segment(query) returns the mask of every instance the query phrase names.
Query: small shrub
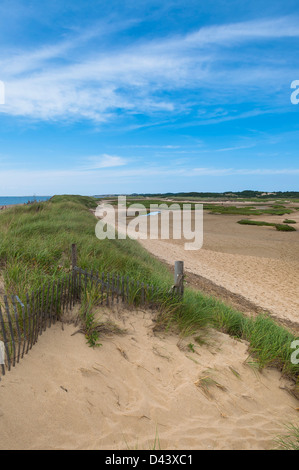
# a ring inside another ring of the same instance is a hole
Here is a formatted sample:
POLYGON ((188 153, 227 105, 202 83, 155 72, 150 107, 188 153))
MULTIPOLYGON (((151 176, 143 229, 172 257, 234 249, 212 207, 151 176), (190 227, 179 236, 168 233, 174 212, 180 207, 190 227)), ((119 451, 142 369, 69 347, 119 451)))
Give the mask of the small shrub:
POLYGON ((288 225, 279 224, 275 224, 276 228, 276 230, 281 231, 295 231, 297 230, 293 227, 288 225))
POLYGON ((289 224, 296 224, 296 221, 291 219, 286 219, 282 222, 284 223, 289 224))

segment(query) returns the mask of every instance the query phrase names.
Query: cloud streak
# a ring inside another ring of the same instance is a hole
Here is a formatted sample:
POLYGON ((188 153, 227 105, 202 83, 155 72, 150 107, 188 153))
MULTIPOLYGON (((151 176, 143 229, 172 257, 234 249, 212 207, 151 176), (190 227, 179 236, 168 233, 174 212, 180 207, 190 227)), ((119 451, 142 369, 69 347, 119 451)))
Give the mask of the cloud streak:
MULTIPOLYGON (((192 110, 196 103, 193 96, 195 90, 200 99, 202 89, 213 93, 205 105, 209 107, 215 99, 230 100, 233 93, 240 102, 248 101, 249 94, 265 103, 265 93, 277 102, 276 91, 287 77, 293 78, 293 66, 285 64, 274 76, 275 58, 268 66, 261 58, 257 62, 254 52, 246 58, 246 67, 234 63, 238 48, 244 45, 299 37, 298 19, 290 17, 206 27, 183 36, 140 42, 112 49, 104 48, 99 53, 93 41, 99 38, 98 28, 56 44, 44 45, 30 52, 17 53, 0 61, 2 79, 6 84, 6 105, 0 107, 0 113, 46 121, 63 119, 69 121, 87 119, 99 124, 121 119, 120 114, 134 120, 134 115, 140 113, 149 116, 165 115, 175 117, 192 110), (182 94, 174 96, 172 92, 181 90, 182 94), (273 88, 269 91, 269 82, 273 88)), ((258 109, 212 119, 197 116, 197 121, 203 124, 211 124, 241 117, 249 117, 270 110, 258 109)))
POLYGON ((88 157, 87 159, 90 163, 91 164, 87 164, 84 168, 87 170, 96 170, 100 169, 117 167, 124 166, 127 164, 127 160, 122 157, 118 156, 111 155, 105 154, 101 154, 103 155, 88 157))

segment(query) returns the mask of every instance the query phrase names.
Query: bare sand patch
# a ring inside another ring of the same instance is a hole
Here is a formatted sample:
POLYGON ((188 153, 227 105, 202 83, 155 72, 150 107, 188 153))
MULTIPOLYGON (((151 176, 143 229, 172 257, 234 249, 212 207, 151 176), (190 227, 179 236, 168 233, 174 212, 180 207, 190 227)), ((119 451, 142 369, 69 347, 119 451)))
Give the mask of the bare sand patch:
MULTIPOLYGON (((293 232, 278 232, 272 227, 264 227, 241 225, 237 223, 243 216, 210 214, 204 212, 204 240, 202 249, 195 251, 185 251, 184 246, 185 240, 139 240, 146 249, 157 257, 171 265, 177 260, 184 261, 187 273, 193 273, 207 279, 229 291, 240 296, 264 310, 285 321, 299 325, 299 231, 293 232)), ((253 218, 281 224, 285 216, 276 217, 264 215, 253 218)), ((299 212, 289 216, 297 222, 299 228, 299 212)))
MULTIPOLYGON (((195 281, 189 276, 190 281, 193 286, 205 289, 207 286, 207 292, 216 295, 236 307, 247 313, 255 313, 259 311, 267 312, 278 319, 284 324, 292 326, 298 332, 299 325, 299 211, 288 215, 276 216, 265 214, 258 216, 227 215, 211 213, 204 211, 203 238, 203 246, 200 250, 190 251, 185 250, 186 239, 177 240, 171 238, 167 240, 157 239, 150 239, 150 223, 151 217, 148 217, 147 239, 138 240, 149 252, 168 264, 172 268, 176 260, 184 261, 186 273, 194 274, 200 277, 195 281), (295 232, 279 232, 273 227, 266 227, 241 225, 236 222, 244 218, 276 223, 283 223, 283 219, 290 218, 297 222, 295 232), (215 286, 219 286, 218 293, 215 286)), ((171 216, 170 218, 170 235, 173 229, 171 216)), ((299 205, 294 203, 288 205, 293 208, 299 205)), ((100 211, 93 211, 97 218, 100 211)), ((121 232, 125 228, 116 226, 121 232)), ((160 215, 154 216, 160 221, 160 215)), ((243 202, 240 207, 247 205, 243 202)), ((116 206, 113 210, 118 211, 116 206)), ((227 205, 232 203, 227 201, 227 205)))
POLYGON ((109 313, 110 318, 126 330, 126 334, 103 339, 101 348, 89 349, 82 334, 73 335, 77 329, 71 325, 65 325, 63 332, 59 323, 43 333, 38 343, 14 370, 8 373, 0 383, 0 449, 150 449, 154 447, 164 449, 273 449, 273 439, 284 431, 284 424, 293 423, 298 419, 298 401, 286 391, 292 385, 275 370, 264 370, 261 374, 247 364, 247 344, 215 331, 209 331, 206 344, 199 346, 193 337, 179 339, 177 335, 154 331, 154 311, 115 310, 109 313), (207 376, 211 380, 207 389, 202 385, 207 384, 207 376), (156 436, 159 442, 154 444, 156 436))

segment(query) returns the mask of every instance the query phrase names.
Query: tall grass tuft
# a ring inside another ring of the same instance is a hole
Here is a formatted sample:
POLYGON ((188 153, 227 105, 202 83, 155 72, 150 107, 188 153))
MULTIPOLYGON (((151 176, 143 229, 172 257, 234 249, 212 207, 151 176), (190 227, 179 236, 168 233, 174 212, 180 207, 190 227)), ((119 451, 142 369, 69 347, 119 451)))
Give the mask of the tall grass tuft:
POLYGON ((285 435, 281 436, 275 440, 276 445, 279 450, 299 450, 299 427, 294 425, 288 425, 287 427, 286 425, 287 432, 285 435))

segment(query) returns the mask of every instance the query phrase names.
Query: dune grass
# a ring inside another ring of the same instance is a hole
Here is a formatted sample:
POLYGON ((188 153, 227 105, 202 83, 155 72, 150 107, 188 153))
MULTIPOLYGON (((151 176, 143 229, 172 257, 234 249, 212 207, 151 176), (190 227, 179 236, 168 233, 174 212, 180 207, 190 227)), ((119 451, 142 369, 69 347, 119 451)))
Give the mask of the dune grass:
POLYGON ((89 209, 98 205, 88 197, 86 203, 77 197, 66 197, 58 196, 44 203, 38 203, 27 206, 19 206, 3 211, 0 215, 0 261, 5 285, 8 292, 21 294, 28 290, 34 290, 48 280, 57 279, 70 269, 71 265, 70 248, 72 243, 76 243, 78 250, 78 263, 82 269, 101 271, 106 271, 133 276, 135 279, 145 281, 150 278, 154 284, 167 284, 171 283, 169 271, 147 253, 140 245, 132 240, 98 240, 95 235, 95 229, 96 221, 89 209))
POLYGON ((275 440, 276 445, 278 450, 299 450, 299 427, 294 425, 287 425, 286 428, 286 433, 275 440))
MULTIPOLYGON (((34 290, 49 280, 57 280, 71 269, 71 244, 76 242, 78 251, 78 264, 81 268, 100 272, 105 271, 122 275, 128 275, 137 280, 161 287, 162 291, 167 291, 173 283, 173 276, 165 265, 153 257, 136 240, 98 240, 95 235, 96 220, 90 210, 98 205, 96 199, 77 196, 55 196, 51 200, 26 206, 17 206, 0 213, 0 259, 2 275, 7 293, 19 295, 22 299, 26 292, 34 290)), ((255 318, 248 317, 212 297, 207 296, 198 291, 186 289, 183 301, 170 301, 168 297, 161 295, 160 304, 160 321, 164 326, 173 325, 183 333, 188 334, 198 333, 201 328, 211 326, 226 333, 249 342, 251 352, 262 367, 273 365, 295 379, 299 378, 299 365, 291 364, 291 355, 293 351, 290 346, 295 337, 269 317, 261 315, 255 318)), ((92 315, 89 327, 94 328, 92 315)))

